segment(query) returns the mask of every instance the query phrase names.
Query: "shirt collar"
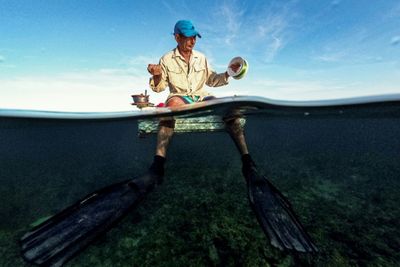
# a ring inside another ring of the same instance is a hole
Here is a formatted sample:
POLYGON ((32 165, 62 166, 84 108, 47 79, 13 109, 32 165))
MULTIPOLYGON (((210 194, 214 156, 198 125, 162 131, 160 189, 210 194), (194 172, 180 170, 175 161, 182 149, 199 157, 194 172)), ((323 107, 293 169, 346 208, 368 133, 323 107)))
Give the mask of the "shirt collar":
MULTIPOLYGON (((180 53, 177 47, 174 50, 173 57, 179 57, 184 60, 184 58, 180 53)), ((198 54, 196 50, 192 50, 192 56, 193 60, 194 58, 198 58, 198 54)))

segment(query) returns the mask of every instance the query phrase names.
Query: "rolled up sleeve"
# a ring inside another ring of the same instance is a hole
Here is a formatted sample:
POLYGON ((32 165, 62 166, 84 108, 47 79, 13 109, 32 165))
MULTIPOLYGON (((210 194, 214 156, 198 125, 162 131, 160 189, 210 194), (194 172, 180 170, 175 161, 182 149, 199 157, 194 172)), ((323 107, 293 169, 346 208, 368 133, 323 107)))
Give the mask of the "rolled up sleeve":
POLYGON ((159 63, 161 66, 162 70, 161 79, 157 86, 155 85, 154 78, 152 77, 150 77, 149 81, 149 85, 151 89, 155 92, 161 92, 165 90, 168 85, 167 77, 167 73, 165 65, 162 59, 161 59, 159 63))

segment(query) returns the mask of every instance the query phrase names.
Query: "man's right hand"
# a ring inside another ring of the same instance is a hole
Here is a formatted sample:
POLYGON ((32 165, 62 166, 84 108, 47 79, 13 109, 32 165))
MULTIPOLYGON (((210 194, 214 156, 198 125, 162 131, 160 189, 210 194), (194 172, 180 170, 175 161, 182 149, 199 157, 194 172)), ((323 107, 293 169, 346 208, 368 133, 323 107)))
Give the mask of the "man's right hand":
POLYGON ((162 74, 162 70, 161 65, 157 64, 149 64, 147 69, 150 74, 154 76, 158 76, 162 74))

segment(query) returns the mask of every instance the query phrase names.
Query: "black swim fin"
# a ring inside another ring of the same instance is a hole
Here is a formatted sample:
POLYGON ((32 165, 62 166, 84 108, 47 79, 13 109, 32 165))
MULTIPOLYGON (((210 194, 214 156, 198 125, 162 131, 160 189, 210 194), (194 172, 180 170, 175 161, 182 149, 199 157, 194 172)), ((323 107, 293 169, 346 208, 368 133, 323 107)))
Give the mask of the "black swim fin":
POLYGON ((138 178, 129 180, 106 187, 90 194, 80 201, 45 221, 28 232, 20 239, 21 248, 23 257, 26 261, 43 266, 61 266, 67 261, 86 247, 100 235, 104 233, 108 230, 134 207, 154 185, 161 182, 161 178, 151 171, 138 178))
POLYGON ((254 164, 249 168, 243 169, 243 173, 247 181, 248 191, 248 197, 253 210, 255 213, 259 223, 265 234, 269 237, 271 245, 280 249, 301 252, 313 253, 319 251, 301 224, 293 210, 289 202, 283 195, 266 177, 259 174, 254 164))

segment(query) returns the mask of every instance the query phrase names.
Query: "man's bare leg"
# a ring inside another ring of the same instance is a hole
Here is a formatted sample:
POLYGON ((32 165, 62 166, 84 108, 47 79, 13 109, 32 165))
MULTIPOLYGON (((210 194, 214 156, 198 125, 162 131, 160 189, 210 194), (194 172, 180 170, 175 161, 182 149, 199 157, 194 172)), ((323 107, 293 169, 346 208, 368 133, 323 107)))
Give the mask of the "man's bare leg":
POLYGON ((166 158, 167 149, 174 132, 174 123, 173 119, 168 121, 164 121, 160 122, 157 139, 156 155, 166 158))
POLYGON ((246 175, 251 169, 255 168, 255 164, 250 155, 248 149, 244 133, 244 131, 240 124, 240 118, 238 117, 234 117, 236 118, 231 118, 225 119, 226 129, 229 134, 234 142, 241 155, 242 165, 242 171, 245 177, 246 177, 246 175))
MULTIPOLYGON (((160 121, 158 134, 157 139, 156 155, 166 158, 167 149, 174 132, 175 122, 174 120, 170 120, 164 119, 166 120, 160 121)), ((168 100, 168 101, 166 105, 167 107, 178 106, 185 104, 185 103, 181 98, 177 97, 173 97, 168 100)))
MULTIPOLYGON (((153 163, 150 169, 156 172, 163 177, 164 169, 164 165, 166 157, 168 147, 172 138, 174 131, 175 121, 171 119, 172 120, 164 120, 160 121, 158 134, 157 137, 157 144, 156 151, 153 163)), ((168 100, 166 105, 167 107, 183 105, 185 103, 181 98, 177 97, 173 97, 168 100)))
POLYGON ((248 150, 245 138, 244 132, 240 124, 240 119, 238 118, 230 118, 225 120, 226 128, 227 131, 231 137, 235 144, 241 155, 242 156, 249 153, 248 150))

